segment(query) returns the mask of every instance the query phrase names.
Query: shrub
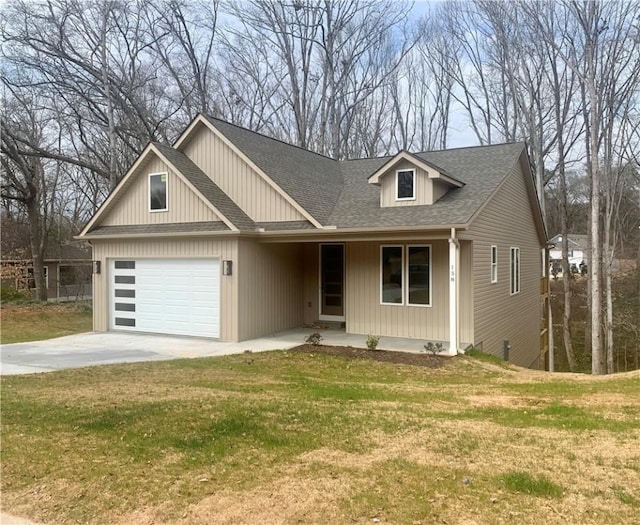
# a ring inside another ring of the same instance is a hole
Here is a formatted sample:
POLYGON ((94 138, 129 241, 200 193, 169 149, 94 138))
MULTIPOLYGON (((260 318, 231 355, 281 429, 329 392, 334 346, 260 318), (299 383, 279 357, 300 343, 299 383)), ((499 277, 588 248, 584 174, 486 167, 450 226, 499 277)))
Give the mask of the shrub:
POLYGON ((31 296, 28 291, 14 289, 12 286, 0 286, 0 301, 3 303, 11 302, 15 303, 19 303, 28 302, 32 300, 31 296))
POLYGON ((311 344, 315 346, 319 345, 323 338, 320 333, 317 332, 310 334, 305 340, 306 343, 311 344))
POLYGON ((367 349, 372 351, 376 350, 377 346, 379 343, 379 336, 374 336, 376 335, 369 334, 367 337, 366 342, 367 349))

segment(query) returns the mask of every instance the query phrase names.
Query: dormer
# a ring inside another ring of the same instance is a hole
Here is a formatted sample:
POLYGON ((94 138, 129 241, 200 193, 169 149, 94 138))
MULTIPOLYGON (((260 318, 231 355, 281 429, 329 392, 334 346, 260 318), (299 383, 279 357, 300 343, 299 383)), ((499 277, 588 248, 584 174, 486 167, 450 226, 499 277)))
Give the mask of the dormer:
POLYGON ((402 150, 368 178, 368 183, 380 186, 380 207, 423 205, 432 205, 451 189, 462 187, 464 184, 449 175, 439 167, 417 156, 402 150))

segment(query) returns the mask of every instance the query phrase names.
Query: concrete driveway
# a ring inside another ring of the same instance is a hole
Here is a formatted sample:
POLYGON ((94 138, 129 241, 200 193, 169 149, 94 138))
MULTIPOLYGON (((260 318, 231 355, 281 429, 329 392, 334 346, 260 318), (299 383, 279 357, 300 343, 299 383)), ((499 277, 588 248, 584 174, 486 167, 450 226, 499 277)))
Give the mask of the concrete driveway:
POLYGON ((255 352, 260 351, 291 348, 302 344, 310 330, 297 329, 276 334, 273 336, 236 343, 219 342, 210 339, 147 334, 138 334, 111 332, 89 332, 36 342, 8 344, 0 346, 0 375, 11 375, 35 373, 98 365, 226 355, 242 353, 247 350, 255 352))

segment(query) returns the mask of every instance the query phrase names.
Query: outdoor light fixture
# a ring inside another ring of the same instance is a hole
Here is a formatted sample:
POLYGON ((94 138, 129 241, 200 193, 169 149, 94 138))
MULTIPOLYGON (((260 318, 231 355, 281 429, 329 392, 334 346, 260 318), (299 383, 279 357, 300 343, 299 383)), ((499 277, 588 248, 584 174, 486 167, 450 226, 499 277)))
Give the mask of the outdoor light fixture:
POLYGON ((92 260, 93 268, 93 273, 96 274, 100 274, 101 272, 101 261, 99 260, 94 260, 93 262, 92 260))
POLYGON ((222 263, 223 263, 222 270, 223 275, 227 276, 231 276, 232 274, 232 261, 230 260, 223 260, 222 263))

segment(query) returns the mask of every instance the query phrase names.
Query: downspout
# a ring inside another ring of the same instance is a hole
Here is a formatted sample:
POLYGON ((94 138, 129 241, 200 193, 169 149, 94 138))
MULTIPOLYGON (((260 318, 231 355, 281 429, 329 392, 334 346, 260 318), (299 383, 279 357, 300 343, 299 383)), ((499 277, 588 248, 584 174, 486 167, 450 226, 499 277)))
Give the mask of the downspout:
POLYGON ((456 236, 456 229, 451 227, 451 235, 448 240, 449 244, 449 351, 449 355, 457 355, 459 344, 459 318, 458 295, 459 241, 456 236))

